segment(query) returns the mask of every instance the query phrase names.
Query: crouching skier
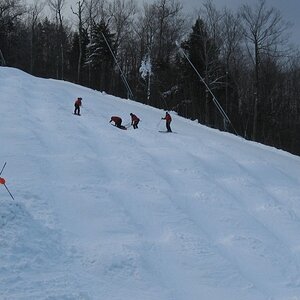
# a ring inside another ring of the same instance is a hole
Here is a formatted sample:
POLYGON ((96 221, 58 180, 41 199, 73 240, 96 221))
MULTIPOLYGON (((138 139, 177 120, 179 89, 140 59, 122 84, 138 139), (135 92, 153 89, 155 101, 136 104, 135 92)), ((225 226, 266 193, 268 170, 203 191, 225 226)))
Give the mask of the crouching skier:
POLYGON ((127 129, 126 127, 122 125, 122 119, 120 117, 116 116, 112 116, 109 122, 109 123, 114 122, 114 126, 118 127, 118 128, 126 130, 127 129))

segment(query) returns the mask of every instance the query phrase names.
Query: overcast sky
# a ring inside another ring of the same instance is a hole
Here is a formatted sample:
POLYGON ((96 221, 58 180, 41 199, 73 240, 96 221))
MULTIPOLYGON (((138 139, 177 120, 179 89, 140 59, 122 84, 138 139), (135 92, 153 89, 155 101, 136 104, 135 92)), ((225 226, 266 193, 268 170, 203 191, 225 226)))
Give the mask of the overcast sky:
MULTIPOLYGON (((291 34, 290 41, 300 47, 300 20, 299 16, 300 6, 300 0, 267 0, 268 7, 275 7, 280 11, 282 16, 285 21, 289 22, 293 25, 290 30, 291 34)), ((226 7, 234 11, 238 8, 245 3, 255 3, 255 0, 213 0, 213 2, 219 10, 226 7)), ((200 0, 180 0, 184 7, 186 11, 192 13, 200 9, 204 1, 200 0)), ((75 5, 79 0, 67 0, 66 11, 70 11, 70 5, 75 5)), ((154 1, 140 0, 136 0, 141 3, 147 2, 151 3, 154 1)), ((27 0, 29 2, 33 0, 27 0)))

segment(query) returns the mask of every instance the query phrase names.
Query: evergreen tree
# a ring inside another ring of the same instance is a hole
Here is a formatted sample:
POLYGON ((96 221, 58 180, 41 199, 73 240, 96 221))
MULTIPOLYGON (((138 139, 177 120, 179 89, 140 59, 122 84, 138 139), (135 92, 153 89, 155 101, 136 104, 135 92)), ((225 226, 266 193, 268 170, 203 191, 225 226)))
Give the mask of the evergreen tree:
POLYGON ((92 69, 92 81, 91 83, 93 88, 97 88, 103 90, 107 92, 111 92, 111 85, 113 74, 113 66, 114 60, 110 49, 113 51, 112 47, 113 43, 113 39, 114 35, 110 33, 110 31, 107 25, 104 21, 102 21, 93 25, 92 31, 92 35, 90 44, 88 48, 89 55, 86 63, 91 65, 92 69))
MULTIPOLYGON (((78 32, 75 32, 72 37, 71 48, 68 54, 68 56, 70 67, 70 77, 73 82, 78 82, 78 61, 80 56, 79 45, 79 36, 78 32)), ((88 34, 86 29, 83 29, 81 35, 82 33, 81 41, 82 45, 81 47, 82 51, 81 62, 80 61, 81 67, 83 67, 85 62, 87 58, 87 49, 89 42, 88 34)), ((81 84, 88 85, 88 74, 87 70, 83 68, 80 68, 82 74, 81 74, 80 78, 81 84)))
POLYGON ((43 77, 49 77, 56 78, 56 67, 57 49, 52 46, 56 44, 56 25, 46 18, 42 22, 37 25, 36 34, 37 36, 35 48, 36 48, 35 69, 36 74, 35 75, 43 77))
MULTIPOLYGON (((213 39, 209 35, 204 22, 199 17, 192 28, 192 32, 187 40, 182 44, 182 48, 186 51, 190 60, 211 90, 215 90, 221 86, 220 81, 221 65, 218 58, 219 54, 219 51, 213 39)), ((185 60, 183 64, 185 77, 184 79, 185 85, 188 89, 188 93, 187 96, 191 98, 193 107, 193 118, 198 119, 198 121, 207 125, 215 125, 216 119, 215 109, 212 104, 212 100, 211 96, 202 82, 196 73, 185 60)))

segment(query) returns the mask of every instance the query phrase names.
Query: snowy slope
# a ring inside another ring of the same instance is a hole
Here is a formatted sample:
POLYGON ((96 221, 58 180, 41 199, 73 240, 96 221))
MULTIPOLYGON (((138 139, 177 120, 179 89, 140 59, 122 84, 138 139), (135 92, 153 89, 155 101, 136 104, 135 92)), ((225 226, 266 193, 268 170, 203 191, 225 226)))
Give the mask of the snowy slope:
POLYGON ((273 299, 300 300, 300 157, 205 127, 172 114, 174 134, 164 134, 157 132, 164 129, 164 122, 160 120, 164 112, 132 101, 121 99, 66 82, 36 78, 16 69, 0 67, 0 168, 7 160, 7 165, 2 174, 16 200, 11 199, 2 185, 0 189, 0 299, 43 299, 166 300, 206 300, 273 299), (122 116, 124 124, 130 121, 130 112, 136 113, 142 120, 138 130, 119 130, 108 123, 112 115, 122 116), (74 99, 79 96, 83 98, 82 117, 72 115, 74 99))

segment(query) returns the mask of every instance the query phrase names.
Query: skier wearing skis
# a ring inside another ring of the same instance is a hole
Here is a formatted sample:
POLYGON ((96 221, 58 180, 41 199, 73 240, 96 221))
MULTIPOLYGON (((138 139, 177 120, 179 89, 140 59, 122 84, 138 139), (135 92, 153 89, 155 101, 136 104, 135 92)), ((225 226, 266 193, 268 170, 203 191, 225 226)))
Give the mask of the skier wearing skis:
POLYGON ((74 104, 75 107, 74 112, 75 115, 80 115, 80 107, 82 104, 82 98, 80 97, 78 97, 74 104))
POLYGON ((137 129, 138 128, 138 124, 140 120, 135 114, 131 113, 130 112, 131 120, 131 125, 132 125, 134 129, 137 129))
POLYGON ((167 132, 172 132, 170 125, 170 124, 172 120, 171 116, 167 111, 165 117, 162 117, 162 120, 166 120, 166 124, 167 132))
POLYGON ((112 116, 110 121, 109 122, 109 123, 114 122, 114 125, 119 128, 122 129, 127 129, 126 127, 122 125, 122 119, 120 117, 116 116, 112 116))

